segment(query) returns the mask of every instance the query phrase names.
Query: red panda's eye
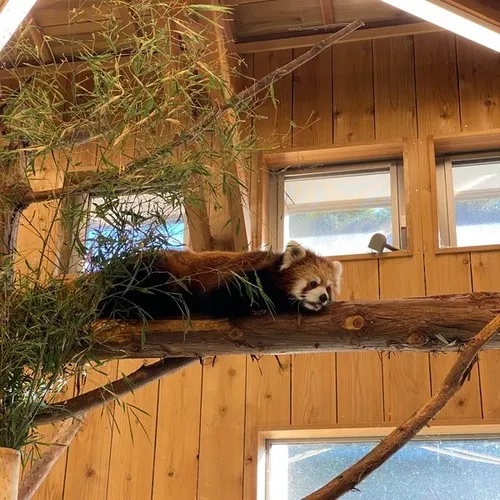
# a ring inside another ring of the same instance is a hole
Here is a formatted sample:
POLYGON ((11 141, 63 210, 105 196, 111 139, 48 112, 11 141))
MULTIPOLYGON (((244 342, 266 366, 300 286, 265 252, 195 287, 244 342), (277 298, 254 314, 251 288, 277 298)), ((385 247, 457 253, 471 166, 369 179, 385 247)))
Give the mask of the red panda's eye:
POLYGON ((314 280, 310 282, 311 289, 312 287, 313 289, 317 287, 318 285, 317 281, 314 280))

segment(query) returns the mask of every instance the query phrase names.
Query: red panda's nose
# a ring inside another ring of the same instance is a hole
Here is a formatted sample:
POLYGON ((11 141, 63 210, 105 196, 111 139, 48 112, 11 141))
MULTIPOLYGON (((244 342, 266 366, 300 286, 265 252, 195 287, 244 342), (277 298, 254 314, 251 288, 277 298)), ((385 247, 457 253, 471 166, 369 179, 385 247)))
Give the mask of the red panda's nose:
POLYGON ((328 301, 328 295, 324 293, 325 294, 322 294, 319 298, 322 303, 324 303, 328 301))

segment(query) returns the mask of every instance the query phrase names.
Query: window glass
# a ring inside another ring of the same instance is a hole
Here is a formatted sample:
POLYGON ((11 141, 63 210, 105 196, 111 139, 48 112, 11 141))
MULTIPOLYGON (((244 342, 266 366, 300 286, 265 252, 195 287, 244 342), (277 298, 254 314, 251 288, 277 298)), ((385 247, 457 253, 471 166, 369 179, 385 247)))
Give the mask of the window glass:
POLYGON ((285 193, 284 242, 293 239, 323 255, 332 255, 353 254, 369 252, 368 243, 373 234, 379 232, 385 234, 389 243, 393 243, 393 204, 391 200, 391 174, 389 169, 382 171, 369 171, 335 175, 325 175, 310 177, 285 177, 284 189, 285 193))
MULTIPOLYGON (((492 439, 467 440, 463 439, 449 440, 413 440, 357 486, 359 490, 347 493, 344 498, 375 500, 400 500, 404 498, 415 500, 483 500, 498 498, 500 481, 500 440, 492 439)), ((299 500, 322 486, 361 458, 375 446, 377 442, 317 442, 291 444, 275 442, 271 444, 269 455, 268 500, 299 500)))
POLYGON ((500 161, 483 163, 463 163, 453 164, 452 173, 456 231, 456 246, 466 246, 500 244, 500 161))
POLYGON ((185 226, 181 213, 179 209, 175 209, 161 197, 150 194, 121 196, 114 200, 106 200, 100 197, 92 198, 89 212, 90 216, 86 227, 85 244, 87 251, 84 268, 88 269, 91 262, 99 262, 136 246, 153 247, 167 249, 180 249, 184 248, 185 226))

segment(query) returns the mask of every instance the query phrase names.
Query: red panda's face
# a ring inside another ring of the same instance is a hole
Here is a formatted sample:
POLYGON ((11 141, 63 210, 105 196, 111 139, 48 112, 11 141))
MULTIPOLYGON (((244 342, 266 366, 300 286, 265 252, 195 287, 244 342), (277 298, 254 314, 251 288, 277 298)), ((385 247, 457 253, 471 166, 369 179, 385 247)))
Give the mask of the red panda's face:
POLYGON ((340 284, 342 269, 340 262, 336 261, 331 262, 326 259, 306 250, 298 242, 290 241, 286 248, 280 269, 286 290, 293 301, 297 301, 301 308, 313 311, 319 311, 327 305, 337 299, 340 293, 340 284))

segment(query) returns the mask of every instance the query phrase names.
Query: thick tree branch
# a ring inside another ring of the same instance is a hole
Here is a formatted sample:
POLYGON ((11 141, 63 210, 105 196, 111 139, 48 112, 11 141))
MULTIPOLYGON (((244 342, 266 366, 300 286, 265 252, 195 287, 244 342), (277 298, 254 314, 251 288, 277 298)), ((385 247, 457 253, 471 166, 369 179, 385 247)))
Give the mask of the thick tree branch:
POLYGON ((197 360, 197 358, 165 358, 149 365, 144 365, 131 374, 117 381, 109 383, 104 386, 67 400, 54 405, 48 411, 38 414, 34 420, 33 426, 37 426, 55 422, 64 419, 71 417, 77 418, 95 408, 127 394, 161 378, 162 377, 173 373, 197 360))
POLYGON ((50 446, 34 464, 22 480, 19 489, 19 500, 30 500, 48 475, 59 458, 70 444, 82 426, 85 416, 77 420, 68 420, 62 423, 55 435, 50 446))
MULTIPOLYGON (((296 314, 281 314, 273 317, 269 314, 258 314, 241 318, 152 321, 147 325, 145 340, 142 336, 142 322, 105 323, 95 332, 101 342, 100 351, 102 357, 122 356, 127 357, 202 357, 227 354, 274 354, 308 352, 362 350, 385 350, 456 351, 464 345, 485 325, 500 312, 500 293, 480 293, 465 295, 457 295, 365 302, 341 302, 332 304, 325 312, 300 317, 296 314)), ((500 348, 500 335, 490 343, 487 347, 500 348)))
POLYGON ((434 396, 422 407, 384 439, 371 451, 359 461, 319 490, 307 496, 305 500, 329 500, 338 498, 352 489, 371 473, 379 467, 418 433, 445 405, 458 391, 464 382, 471 366, 475 360, 479 351, 500 331, 500 314, 491 321, 476 335, 470 341, 460 354, 446 378, 439 392, 434 396))

